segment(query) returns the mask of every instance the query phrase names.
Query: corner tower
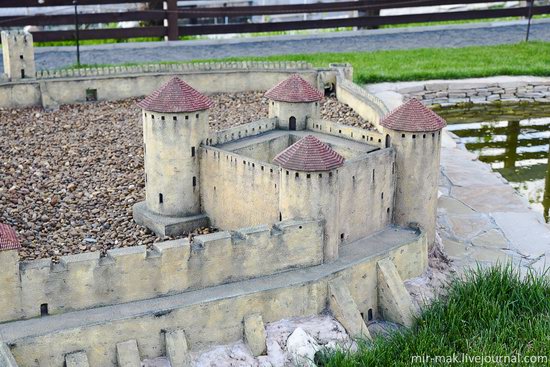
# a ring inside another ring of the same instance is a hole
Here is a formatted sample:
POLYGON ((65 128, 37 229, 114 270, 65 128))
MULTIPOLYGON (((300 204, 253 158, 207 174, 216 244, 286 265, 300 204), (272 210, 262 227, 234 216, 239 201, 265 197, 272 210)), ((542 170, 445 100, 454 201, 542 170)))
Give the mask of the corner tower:
POLYGON ((340 242, 338 236, 338 168, 344 164, 344 158, 330 147, 312 135, 307 135, 277 155, 273 161, 281 167, 279 198, 280 220, 295 218, 325 220, 324 262, 328 262, 338 258, 338 247, 340 242))
POLYGON ((21 246, 14 229, 7 225, 0 223, 0 284, 2 285, 0 288, 0 323, 4 321, 16 319, 20 317, 21 309, 20 278, 19 265, 19 250, 21 246))
POLYGON ((33 38, 31 34, 27 32, 13 31, 1 31, 1 37, 3 57, 4 73, 12 80, 35 78, 36 73, 35 66, 33 43, 33 38))
POLYGON ((296 73, 281 82, 266 92, 265 95, 269 100, 269 117, 277 117, 279 128, 286 130, 306 130, 306 122, 308 118, 315 119, 319 119, 320 113, 320 108, 319 103, 323 98, 323 94, 296 73))
POLYGON ((435 236, 438 186, 440 166, 441 134, 442 128, 446 126, 445 120, 416 99, 411 99, 391 112, 382 119, 380 124, 383 128, 386 148, 392 146, 396 152, 396 186, 393 216, 393 222, 400 226, 418 225, 426 231, 429 246, 434 242, 435 236))
MULTIPOLYGON (((182 218, 201 214, 199 183, 199 145, 208 137, 208 109, 213 105, 211 100, 175 76, 167 83, 137 104, 142 108, 144 142, 146 201, 146 211, 162 216, 182 218)), ((145 224, 159 234, 164 235, 175 234, 151 228, 145 220, 145 224)))

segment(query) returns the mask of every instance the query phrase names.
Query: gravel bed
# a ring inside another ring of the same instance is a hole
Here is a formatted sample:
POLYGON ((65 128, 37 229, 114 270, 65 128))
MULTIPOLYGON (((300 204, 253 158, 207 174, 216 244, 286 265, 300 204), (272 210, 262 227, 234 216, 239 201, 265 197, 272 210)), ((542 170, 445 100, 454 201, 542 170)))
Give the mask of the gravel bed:
MULTIPOLYGON (((46 112, 40 108, 0 109, 0 221, 13 226, 19 234, 23 247, 20 252, 21 259, 27 260, 52 257, 56 262, 60 256, 90 251, 101 251, 103 255, 108 249, 138 245, 150 245, 169 238, 159 238, 146 229, 134 223, 132 217, 132 204, 144 200, 144 181, 142 131, 140 111, 133 100, 62 106, 58 111, 46 112)), ((214 94, 215 107, 211 109, 210 124, 212 129, 221 129, 249 122, 267 116, 267 102, 261 93, 214 94)), ((324 101, 322 107, 323 118, 368 128, 370 125, 357 116, 350 108, 330 98, 324 101)), ((216 229, 202 228, 189 235, 208 233, 216 229)))

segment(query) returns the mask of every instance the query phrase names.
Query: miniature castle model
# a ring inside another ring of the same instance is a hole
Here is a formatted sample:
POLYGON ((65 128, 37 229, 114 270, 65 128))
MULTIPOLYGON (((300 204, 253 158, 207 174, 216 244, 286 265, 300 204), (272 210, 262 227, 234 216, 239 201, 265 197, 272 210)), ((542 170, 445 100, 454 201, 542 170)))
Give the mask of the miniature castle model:
POLYGON ((264 94, 269 100, 269 119, 237 127, 241 131, 255 131, 254 136, 226 135, 222 141, 211 139, 208 127, 208 108, 213 104, 209 99, 178 78, 173 79, 139 103, 143 111, 146 187, 146 201, 134 207, 135 220, 161 235, 178 235, 200 224, 210 224, 221 229, 229 230, 289 219, 307 219, 324 221, 324 261, 337 260, 339 246, 358 240, 395 223, 401 226, 417 225, 425 230, 430 242, 434 241, 439 163, 440 131, 445 125, 443 119, 414 99, 402 105, 380 122, 385 134, 385 150, 368 143, 358 130, 359 141, 334 135, 341 129, 320 120, 319 109, 323 94, 298 75, 291 75, 264 94))
POLYGON ((1 39, 3 50, 3 58, 4 72, 10 80, 14 80, 34 78, 36 73, 35 66, 34 57, 33 38, 31 34, 26 32, 11 32, 1 31, 1 39))
POLYGON ((319 69, 291 64, 214 64, 182 70, 140 71, 135 74, 97 75, 99 71, 57 76, 34 80, 34 66, 30 36, 2 34, 4 50, 10 48, 6 71, 11 80, 0 85, 5 96, 22 86, 34 91, 21 105, 85 101, 86 90, 92 88, 104 99, 136 96, 137 85, 152 93, 141 101, 144 141, 145 201, 133 206, 134 220, 162 236, 176 236, 206 224, 218 228, 218 232, 139 246, 109 249, 104 257, 97 251, 59 257, 59 263, 48 259, 19 261, 16 231, 0 223, 0 366, 98 367, 141 366, 141 359, 167 356, 172 367, 188 366, 188 351, 213 344, 228 344, 244 339, 255 357, 266 353, 265 323, 292 317, 311 316, 329 311, 352 337, 370 338, 366 323, 374 319, 384 319, 408 326, 413 323, 414 307, 402 280, 420 276, 428 265, 428 247, 434 240, 442 119, 413 98, 390 113, 384 104, 351 81, 352 68, 343 64, 319 69), (210 131, 208 112, 213 102, 198 90, 212 92, 267 90, 269 117, 220 131, 210 131), (339 102, 347 104, 375 126, 376 130, 361 129, 321 119, 319 106, 324 97, 317 87, 331 85, 339 102))

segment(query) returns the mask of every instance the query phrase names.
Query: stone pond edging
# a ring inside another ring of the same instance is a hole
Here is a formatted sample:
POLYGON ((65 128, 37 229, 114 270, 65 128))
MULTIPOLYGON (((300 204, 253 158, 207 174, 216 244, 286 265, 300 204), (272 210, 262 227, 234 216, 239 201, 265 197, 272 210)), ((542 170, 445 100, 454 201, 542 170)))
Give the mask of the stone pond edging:
POLYGON ((463 79, 457 80, 437 80, 371 84, 366 86, 367 91, 386 102, 391 109, 400 104, 404 99, 417 98, 427 105, 436 105, 447 106, 462 103, 487 104, 495 101, 510 102, 550 102, 550 78, 546 77, 520 76, 498 76, 496 77, 463 79))

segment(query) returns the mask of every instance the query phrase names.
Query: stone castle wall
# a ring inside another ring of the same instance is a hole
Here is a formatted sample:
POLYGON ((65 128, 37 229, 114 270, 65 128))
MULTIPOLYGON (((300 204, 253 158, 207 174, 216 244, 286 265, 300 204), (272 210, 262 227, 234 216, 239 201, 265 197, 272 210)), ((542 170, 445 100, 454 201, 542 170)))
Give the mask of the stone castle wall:
POLYGON ((156 243, 150 251, 141 246, 109 250, 106 257, 100 257, 99 251, 62 257, 60 263, 55 264, 49 259, 17 263, 17 256, 11 256, 15 251, 0 252, 0 269, 14 268, 13 272, 2 272, 2 294, 10 297, 5 304, 0 300, 0 321, 41 316, 41 305, 46 305, 50 314, 55 314, 104 305, 117 304, 219 285, 226 283, 276 273, 287 269, 319 265, 322 260, 323 225, 316 221, 296 221, 290 220, 277 223, 271 227, 264 225, 248 228, 242 228, 234 232, 219 232, 195 237, 191 243, 187 239, 156 243))
POLYGON ((383 134, 374 130, 368 130, 347 125, 337 123, 326 120, 308 120, 307 129, 324 133, 324 134, 336 136, 347 139, 369 144, 374 146, 383 147, 383 134))
POLYGON ((206 94, 226 92, 237 92, 266 90, 295 72, 314 85, 319 85, 318 72, 308 64, 295 62, 222 62, 220 63, 186 64, 174 64, 150 66, 120 67, 109 67, 105 68, 47 71, 38 72, 38 79, 0 83, 0 107, 10 108, 36 106, 51 108, 64 104, 88 102, 92 94, 96 100, 117 100, 147 95, 161 86, 174 76, 179 76, 196 89, 206 94))
POLYGON ((292 317, 317 315, 326 309, 328 302, 328 281, 340 276, 345 282, 360 312, 367 316, 370 309, 378 317, 377 278, 377 261, 388 257, 394 262, 401 278, 406 279, 420 275, 427 266, 427 246, 425 237, 419 233, 415 238, 403 242, 385 243, 389 239, 373 238, 372 242, 364 245, 373 253, 368 257, 354 256, 353 251, 345 255, 339 264, 325 264, 298 272, 291 272, 272 277, 239 283, 239 287, 226 287, 222 289, 197 291, 173 300, 171 298, 155 300, 164 312, 147 312, 149 301, 116 306, 113 316, 107 321, 103 318, 103 309, 91 310, 83 320, 74 320, 62 330, 54 332, 41 332, 41 329, 13 333, 7 342, 11 347, 11 351, 19 364, 26 367, 59 367, 64 365, 65 354, 85 350, 91 366, 117 367, 116 344, 136 338, 142 358, 152 358, 165 355, 164 331, 183 328, 187 336, 189 348, 196 350, 207 345, 233 343, 243 338, 243 318, 252 313, 260 313, 265 323, 292 317), (31 334, 20 338, 20 334, 31 334))
POLYGON ((218 145, 239 139, 264 133, 277 128, 277 118, 264 118, 256 121, 222 130, 216 131, 210 131, 207 141, 203 142, 206 145, 218 145))
POLYGON ((207 213, 213 226, 225 229, 232 229, 264 223, 275 223, 279 217, 278 206, 279 192, 278 188, 279 182, 279 167, 265 162, 222 150, 213 147, 203 146, 201 150, 201 190, 202 210, 207 213))

